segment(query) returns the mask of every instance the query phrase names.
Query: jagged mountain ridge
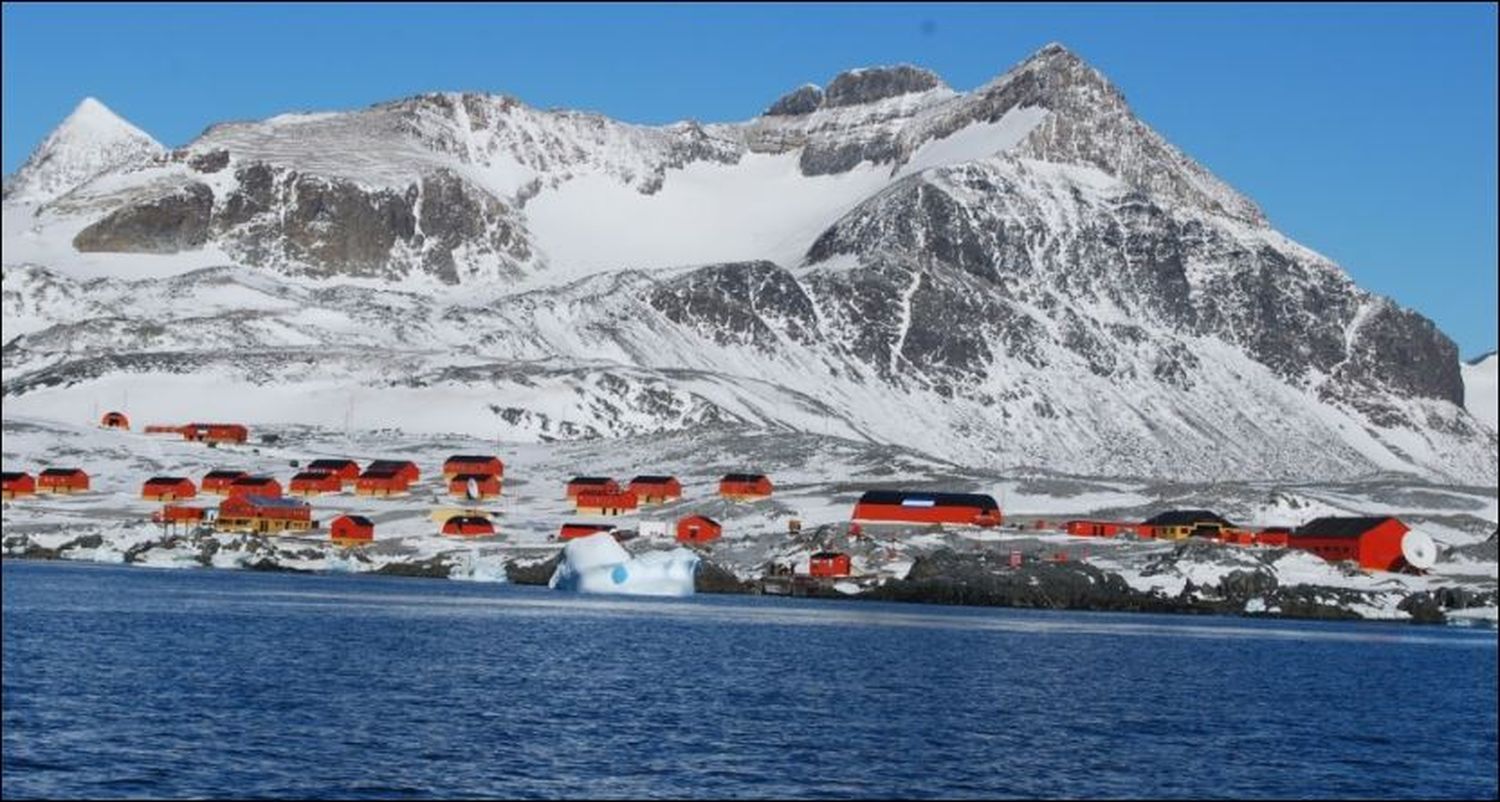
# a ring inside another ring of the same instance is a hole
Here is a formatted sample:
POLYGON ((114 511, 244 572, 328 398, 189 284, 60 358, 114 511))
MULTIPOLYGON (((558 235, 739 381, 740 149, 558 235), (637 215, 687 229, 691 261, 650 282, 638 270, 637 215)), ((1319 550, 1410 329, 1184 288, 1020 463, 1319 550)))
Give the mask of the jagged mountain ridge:
MULTIPOLYGON (((4 350, 8 405, 77 383, 143 375, 174 362, 149 355, 190 352, 192 369, 245 382, 308 383, 325 365, 346 384, 385 386, 420 380, 466 397, 447 419, 503 417, 515 437, 603 436, 720 422, 807 429, 823 416, 846 435, 902 444, 970 464, 1028 465, 1093 474, 1339 476, 1391 469, 1493 484, 1496 439, 1465 414, 1455 348, 1428 321, 1357 289, 1335 265, 1273 232, 1257 209, 1148 129, 1101 74, 1052 45, 983 87, 961 95, 914 67, 851 71, 815 93, 798 90, 749 123, 641 127, 574 112, 541 112, 502 96, 426 95, 347 114, 287 115, 260 123, 221 125, 147 169, 85 183, 45 205, 7 209, 7 263, 21 211, 31 233, 68 232, 80 252, 192 253, 213 245, 278 287, 255 292, 299 299, 300 310, 224 307, 161 324, 161 311, 181 300, 115 302, 116 287, 73 282, 50 265, 6 272, 6 310, 28 322, 4 350), (414 297, 390 291, 298 290, 304 275, 323 281, 403 280, 428 289, 414 297), (355 353, 401 354, 401 378, 316 353, 328 341, 355 353), (752 203, 731 206, 730 224, 692 218, 692 209, 728 196, 796 207, 784 220, 752 203), (647 233, 636 247, 609 225, 616 217, 647 233), (528 403, 482 403, 466 395, 474 387, 501 399, 532 395, 528 403), (573 241, 602 241, 600 256, 570 250, 573 241), (352 320, 373 330, 351 337, 343 328, 352 320), (81 304, 111 313, 81 318, 81 304), (277 367, 293 352, 303 367, 277 367)), ((189 297, 244 280, 211 271, 179 291, 189 297)))

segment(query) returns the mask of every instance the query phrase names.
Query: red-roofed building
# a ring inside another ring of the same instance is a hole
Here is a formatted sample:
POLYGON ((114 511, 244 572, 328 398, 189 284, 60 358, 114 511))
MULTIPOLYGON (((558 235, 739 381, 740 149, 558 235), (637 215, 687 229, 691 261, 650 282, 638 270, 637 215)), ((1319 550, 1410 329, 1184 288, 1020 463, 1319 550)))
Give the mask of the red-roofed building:
POLYGON ((351 459, 333 458, 312 460, 306 467, 306 471, 310 472, 319 471, 333 474, 338 477, 343 486, 348 487, 354 484, 361 472, 357 463, 351 459))
POLYGON ((1133 525, 1119 522, 1084 520, 1071 520, 1066 522, 1064 527, 1066 533, 1073 536, 1096 537, 1115 537, 1123 533, 1135 531, 1133 525))
POLYGON ((355 491, 357 495, 368 496, 388 496, 403 495, 409 492, 410 482, 402 471, 394 468, 380 470, 370 467, 360 474, 355 483, 355 491))
POLYGON ((562 524, 558 536, 558 540, 569 540, 601 532, 612 532, 616 527, 611 524, 579 523, 570 522, 562 524))
POLYGON ((181 428, 185 439, 213 443, 245 443, 248 439, 248 428, 241 424, 229 423, 191 423, 181 428))
POLYGON ((311 506, 304 502, 288 498, 248 494, 232 496, 220 503, 215 528, 221 531, 238 531, 269 534, 290 531, 305 531, 313 528, 316 524, 311 518, 311 506))
POLYGON ((608 494, 620 492, 620 487, 613 478, 581 476, 572 478, 566 485, 566 497, 572 499, 576 498, 581 493, 608 494))
POLYGON ((809 574, 814 577, 838 577, 851 575, 851 559, 849 555, 836 552, 821 551, 810 555, 809 574))
POLYGON ((370 463, 366 468, 366 472, 376 472, 381 473, 389 471, 393 471, 400 475, 408 484, 417 482, 420 478, 420 472, 418 467, 414 462, 407 460, 377 460, 370 463))
POLYGON ((1289 536, 1289 547, 1314 552, 1330 561, 1356 561, 1362 568, 1386 571, 1399 570, 1406 564, 1401 545, 1409 528, 1396 517, 1382 516, 1378 517, 1325 517, 1316 519, 1300 527, 1289 536))

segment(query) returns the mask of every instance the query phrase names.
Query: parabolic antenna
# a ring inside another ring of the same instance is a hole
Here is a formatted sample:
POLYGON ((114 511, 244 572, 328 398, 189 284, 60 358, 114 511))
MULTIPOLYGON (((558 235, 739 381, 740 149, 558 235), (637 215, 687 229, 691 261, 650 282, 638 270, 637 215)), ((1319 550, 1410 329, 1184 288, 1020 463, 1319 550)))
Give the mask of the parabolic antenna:
POLYGON ((1414 530, 1406 533, 1403 537, 1401 545, 1403 555, 1406 561, 1411 567, 1421 570, 1429 569, 1435 564, 1437 557, 1437 548, 1431 537, 1422 532, 1414 530))
POLYGON ((469 478, 467 481, 466 490, 467 498, 471 500, 476 500, 480 498, 480 490, 477 481, 473 478, 469 478))

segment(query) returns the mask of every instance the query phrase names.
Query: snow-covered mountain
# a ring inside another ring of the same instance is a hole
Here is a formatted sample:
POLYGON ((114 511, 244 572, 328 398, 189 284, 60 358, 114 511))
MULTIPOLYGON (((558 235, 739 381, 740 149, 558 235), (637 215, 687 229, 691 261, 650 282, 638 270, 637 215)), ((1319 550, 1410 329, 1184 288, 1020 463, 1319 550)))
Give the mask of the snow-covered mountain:
POLYGON ((68 191, 109 170, 127 170, 143 166, 165 153, 165 148, 147 134, 120 117, 95 98, 83 99, 75 109, 43 142, 14 176, 6 182, 5 197, 6 202, 18 201, 44 202, 68 191))
POLYGON ((1500 358, 1495 350, 1464 363, 1462 368, 1466 408, 1476 418, 1484 422, 1493 430, 1497 428, 1497 418, 1500 414, 1497 410, 1497 399, 1500 395, 1497 391, 1497 363, 1500 363, 1500 358))
POLYGON ((1341 478, 1389 470, 1472 483, 1496 483, 1497 435, 1467 412, 1456 347, 1425 318, 1358 288, 1337 265, 1275 232, 1257 207, 1150 130, 1104 77, 1064 48, 1051 44, 981 88, 958 93, 930 72, 906 65, 844 72, 824 87, 798 87, 746 123, 634 126, 587 113, 537 110, 507 96, 429 94, 350 112, 284 115, 260 122, 220 124, 159 159, 134 159, 45 197, 13 192, 4 203, 5 406, 34 414, 80 416, 127 393, 147 417, 235 417, 272 422, 358 423, 536 439, 606 437, 717 426, 807 431, 898 445, 964 464, 1110 475, 1341 478))

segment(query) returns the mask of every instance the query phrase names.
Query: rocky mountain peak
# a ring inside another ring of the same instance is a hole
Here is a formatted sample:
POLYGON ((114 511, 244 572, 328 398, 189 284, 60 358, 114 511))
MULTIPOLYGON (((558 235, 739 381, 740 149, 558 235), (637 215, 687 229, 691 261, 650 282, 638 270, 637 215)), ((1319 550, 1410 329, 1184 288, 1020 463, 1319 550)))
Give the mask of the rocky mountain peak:
POLYGON ((905 64, 855 69, 838 74, 829 84, 824 93, 823 105, 830 108, 868 103, 905 94, 914 93, 945 86, 940 77, 932 71, 905 64))
POLYGON ((42 202, 63 194, 101 172, 146 162, 164 153, 164 148, 150 136, 115 113, 95 98, 86 97, 43 141, 6 187, 6 198, 42 202))

